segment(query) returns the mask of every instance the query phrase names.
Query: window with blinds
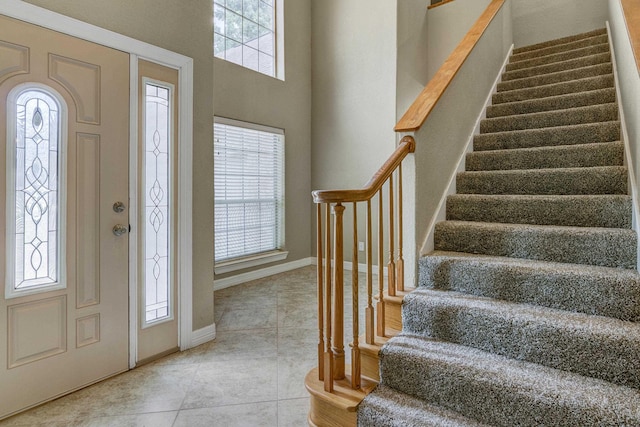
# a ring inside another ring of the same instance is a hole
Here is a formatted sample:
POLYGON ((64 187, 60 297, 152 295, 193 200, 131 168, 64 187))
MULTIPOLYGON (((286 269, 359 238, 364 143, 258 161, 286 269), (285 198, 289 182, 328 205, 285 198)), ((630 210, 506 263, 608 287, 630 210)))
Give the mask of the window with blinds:
POLYGON ((215 262, 227 261, 278 250, 284 246, 284 134, 282 130, 221 118, 215 118, 214 133, 215 248, 215 262))

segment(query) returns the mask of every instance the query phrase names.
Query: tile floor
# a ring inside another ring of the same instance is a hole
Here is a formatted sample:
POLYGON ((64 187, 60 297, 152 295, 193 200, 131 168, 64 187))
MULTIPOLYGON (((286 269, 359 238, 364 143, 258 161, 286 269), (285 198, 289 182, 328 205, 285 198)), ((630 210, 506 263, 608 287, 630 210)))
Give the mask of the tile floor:
MULTIPOLYGON (((231 427, 278 426, 307 427, 308 396, 303 384, 305 374, 316 364, 315 353, 317 343, 315 266, 300 269, 215 292, 216 340, 185 352, 175 354, 84 389, 1 422, 0 426, 119 426, 179 427, 218 426, 231 427)), ((350 305, 348 297, 345 303, 346 319, 350 319, 350 305)))

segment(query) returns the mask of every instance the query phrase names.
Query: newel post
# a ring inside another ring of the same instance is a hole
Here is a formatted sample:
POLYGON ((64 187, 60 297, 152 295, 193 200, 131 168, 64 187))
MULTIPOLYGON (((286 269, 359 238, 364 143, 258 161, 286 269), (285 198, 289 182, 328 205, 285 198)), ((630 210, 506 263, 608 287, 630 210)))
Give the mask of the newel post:
POLYGON ((333 298, 332 338, 331 342, 333 357, 333 378, 337 380, 345 378, 344 330, 344 276, 343 272, 344 266, 343 239, 343 215, 345 207, 338 203, 333 208, 335 218, 334 253, 333 267, 334 277, 333 284, 334 288, 333 293, 333 298))

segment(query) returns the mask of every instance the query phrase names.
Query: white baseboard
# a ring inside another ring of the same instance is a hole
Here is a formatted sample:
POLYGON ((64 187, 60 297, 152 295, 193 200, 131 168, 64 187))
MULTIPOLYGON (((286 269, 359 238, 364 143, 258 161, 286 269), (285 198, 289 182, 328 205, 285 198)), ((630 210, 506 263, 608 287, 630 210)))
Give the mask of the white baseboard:
MULTIPOLYGON (((192 348, 210 341, 214 340, 216 337, 216 327, 215 323, 205 327, 192 332, 190 342, 190 348, 192 348)), ((180 350, 185 350, 184 348, 180 350)))
POLYGON ((515 46, 511 45, 501 68, 488 95, 483 108, 478 116, 472 133, 469 137, 464 151, 458 160, 457 166, 450 178, 448 186, 446 190, 443 194, 439 202, 437 212, 430 222, 428 228, 428 235, 422 246, 421 255, 424 255, 434 250, 434 235, 436 223, 446 220, 446 201, 448 196, 456 193, 456 177, 459 172, 464 172, 465 168, 465 164, 466 154, 473 151, 473 140, 475 135, 479 133, 481 120, 486 117, 486 108, 492 104, 492 95, 497 92, 497 86, 501 81, 501 77, 505 70, 514 47, 515 46))
POLYGON ((312 257, 308 258, 305 258, 294 261, 244 273, 225 278, 214 280, 214 291, 223 289, 234 286, 254 280, 289 271, 307 266, 312 265, 312 257))

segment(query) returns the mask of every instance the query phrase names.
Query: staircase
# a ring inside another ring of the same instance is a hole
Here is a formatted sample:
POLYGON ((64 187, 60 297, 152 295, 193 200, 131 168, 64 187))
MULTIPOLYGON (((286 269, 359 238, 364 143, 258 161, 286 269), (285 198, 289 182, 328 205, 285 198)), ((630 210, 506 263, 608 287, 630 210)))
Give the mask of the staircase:
POLYGON ((386 343, 380 353, 380 384, 358 407, 358 426, 640 426, 640 415, 640 287, 640 277, 637 272, 637 234, 631 229, 632 203, 629 193, 607 34, 605 29, 514 50, 473 146, 475 150, 466 157, 466 170, 457 176, 457 193, 447 199, 447 220, 436 225, 434 252, 420 260, 420 287, 403 299, 403 332, 386 343))

